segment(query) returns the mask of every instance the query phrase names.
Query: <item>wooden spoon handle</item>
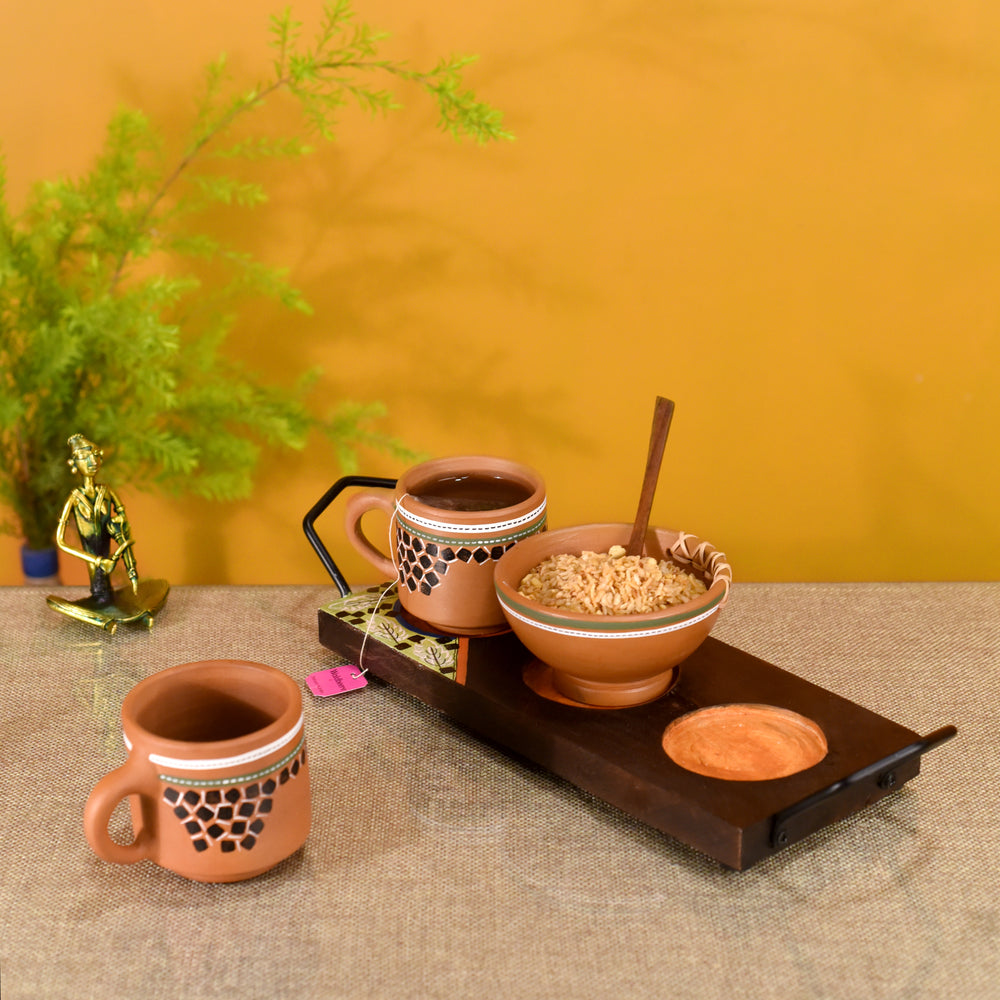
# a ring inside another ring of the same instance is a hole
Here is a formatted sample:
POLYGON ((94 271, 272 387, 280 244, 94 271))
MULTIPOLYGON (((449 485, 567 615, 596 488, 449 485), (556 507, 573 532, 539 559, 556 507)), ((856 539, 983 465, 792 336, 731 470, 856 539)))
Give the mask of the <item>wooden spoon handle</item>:
POLYGON ((661 463, 674 408, 674 401, 661 397, 657 397, 655 406, 644 478, 640 495, 638 508, 630 538, 626 551, 626 555, 641 555, 643 548, 661 463))

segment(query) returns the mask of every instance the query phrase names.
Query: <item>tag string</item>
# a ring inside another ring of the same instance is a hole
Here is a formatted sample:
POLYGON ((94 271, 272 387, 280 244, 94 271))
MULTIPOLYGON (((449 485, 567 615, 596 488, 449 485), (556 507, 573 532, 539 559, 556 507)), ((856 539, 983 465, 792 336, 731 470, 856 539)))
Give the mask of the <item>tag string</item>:
POLYGON ((368 672, 368 668, 363 666, 363 662, 365 649, 374 620, 378 610, 379 605, 384 596, 397 584, 393 580, 379 595, 374 604, 372 610, 362 641, 358 657, 358 665, 360 669, 360 673, 352 673, 351 676, 355 679, 362 677, 368 672))
MULTIPOLYGON (((381 601, 390 590, 395 586, 397 581, 393 579, 378 596, 373 606, 364 634, 358 656, 358 665, 361 673, 351 673, 352 679, 358 679, 362 677, 368 672, 368 668, 363 666, 364 653, 370 632, 381 601)), ((390 517, 389 528, 389 551, 394 554, 395 550, 393 535, 393 519, 390 517)))

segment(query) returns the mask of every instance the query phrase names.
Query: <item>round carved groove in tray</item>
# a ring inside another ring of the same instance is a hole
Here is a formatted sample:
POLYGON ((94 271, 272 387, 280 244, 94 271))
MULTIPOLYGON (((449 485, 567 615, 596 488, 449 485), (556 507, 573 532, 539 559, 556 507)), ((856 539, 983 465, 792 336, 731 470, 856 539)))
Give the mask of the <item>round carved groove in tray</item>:
POLYGON ((668 726, 663 735, 663 749, 674 762, 687 770, 709 777, 735 781, 769 780, 790 775, 814 766, 827 755, 827 741, 820 727, 802 715, 776 706, 748 704, 724 704, 696 710, 677 719, 668 726))

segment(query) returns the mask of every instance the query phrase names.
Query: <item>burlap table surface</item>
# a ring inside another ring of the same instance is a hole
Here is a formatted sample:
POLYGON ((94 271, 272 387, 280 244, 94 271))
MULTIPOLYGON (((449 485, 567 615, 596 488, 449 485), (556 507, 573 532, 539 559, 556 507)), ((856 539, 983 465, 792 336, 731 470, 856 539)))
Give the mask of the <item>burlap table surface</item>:
MULTIPOLYGON (((317 608, 337 594, 329 587, 175 587, 153 631, 125 628, 112 637, 54 614, 38 590, 0 587, 0 705, 3 785, 0 809, 0 995, 6 1000, 29 998, 431 998, 478 997, 529 998, 973 998, 1000 996, 997 806, 1000 584, 739 585, 714 634, 924 734, 953 722, 960 735, 924 758, 920 776, 878 804, 739 874, 728 870, 555 778, 479 741, 400 691, 377 682, 349 695, 318 701, 303 686, 314 795, 314 827, 304 850, 262 877, 234 885, 196 885, 146 862, 123 868, 96 859, 83 838, 80 812, 97 778, 124 760, 117 717, 122 696, 137 679, 178 662, 227 657, 269 662, 299 680, 339 659, 317 643, 317 608)), ((111 826, 128 824, 121 806, 111 826)))

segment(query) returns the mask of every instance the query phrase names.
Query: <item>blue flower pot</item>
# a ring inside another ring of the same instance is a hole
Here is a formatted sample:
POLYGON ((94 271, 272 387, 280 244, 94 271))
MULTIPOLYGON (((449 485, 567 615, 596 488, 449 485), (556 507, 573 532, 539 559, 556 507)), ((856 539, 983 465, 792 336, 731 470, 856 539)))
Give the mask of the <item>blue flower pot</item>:
POLYGON ((34 583, 53 582, 57 579, 59 570, 58 549, 53 547, 38 550, 30 548, 26 545, 21 546, 21 561, 25 582, 29 584, 34 583))

